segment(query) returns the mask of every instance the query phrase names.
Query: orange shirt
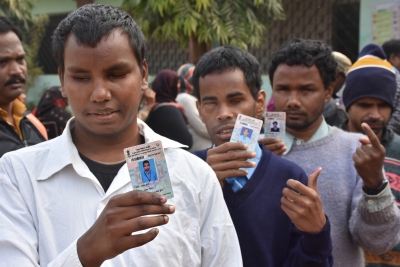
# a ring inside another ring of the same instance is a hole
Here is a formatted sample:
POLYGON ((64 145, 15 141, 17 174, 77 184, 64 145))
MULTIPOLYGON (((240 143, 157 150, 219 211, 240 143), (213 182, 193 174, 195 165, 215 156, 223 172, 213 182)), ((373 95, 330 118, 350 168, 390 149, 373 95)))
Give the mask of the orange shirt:
POLYGON ((20 123, 23 118, 23 114, 26 110, 26 106, 21 102, 17 99, 15 99, 12 103, 12 114, 15 125, 12 125, 11 123, 7 121, 8 115, 7 111, 4 110, 0 108, 0 118, 7 122, 9 125, 13 127, 16 132, 19 136, 22 141, 23 139, 22 132, 20 127, 20 123))

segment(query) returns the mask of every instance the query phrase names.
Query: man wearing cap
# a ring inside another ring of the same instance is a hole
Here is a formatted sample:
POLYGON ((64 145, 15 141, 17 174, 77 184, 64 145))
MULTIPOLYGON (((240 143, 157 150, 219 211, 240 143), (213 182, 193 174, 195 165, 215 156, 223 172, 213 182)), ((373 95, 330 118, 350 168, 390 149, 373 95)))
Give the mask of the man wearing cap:
MULTIPOLYGON (((343 99, 346 109, 349 114, 349 119, 341 125, 342 129, 352 132, 364 133, 361 123, 367 123, 375 133, 386 150, 386 155, 384 161, 384 167, 386 176, 389 181, 392 192, 395 197, 396 203, 400 203, 400 137, 389 128, 387 128, 387 124, 392 114, 394 99, 396 91, 396 80, 395 71, 387 60, 384 52, 378 45, 370 44, 363 49, 359 58, 349 70, 343 95, 343 99)), ((373 267, 400 266, 400 243, 390 251, 380 255, 375 255, 367 251, 365 252, 366 258, 366 266, 373 267)), ((384 185, 388 182, 384 180, 384 185)))
POLYGON ((345 83, 346 78, 348 70, 352 64, 351 60, 343 54, 339 52, 332 52, 333 57, 337 64, 336 73, 336 80, 335 80, 332 94, 332 98, 324 105, 323 115, 327 123, 332 126, 338 126, 344 122, 347 118, 347 113, 343 107, 340 103, 338 93, 345 83))
POLYGON ((386 55, 387 60, 392 64, 396 73, 397 90, 394 101, 392 115, 387 125, 388 127, 393 129, 397 134, 400 134, 400 75, 399 71, 400 65, 400 39, 393 39, 383 43, 382 47, 386 55))

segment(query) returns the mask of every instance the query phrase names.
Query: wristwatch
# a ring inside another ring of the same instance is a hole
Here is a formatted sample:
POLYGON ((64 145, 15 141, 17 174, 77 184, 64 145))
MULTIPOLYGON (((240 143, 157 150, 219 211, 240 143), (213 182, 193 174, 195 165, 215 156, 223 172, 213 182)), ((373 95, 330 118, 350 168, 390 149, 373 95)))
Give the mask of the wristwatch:
POLYGON ((379 185, 377 188, 373 189, 369 188, 365 186, 362 187, 363 191, 368 195, 376 195, 383 191, 386 187, 388 183, 388 181, 387 180, 383 180, 379 185))

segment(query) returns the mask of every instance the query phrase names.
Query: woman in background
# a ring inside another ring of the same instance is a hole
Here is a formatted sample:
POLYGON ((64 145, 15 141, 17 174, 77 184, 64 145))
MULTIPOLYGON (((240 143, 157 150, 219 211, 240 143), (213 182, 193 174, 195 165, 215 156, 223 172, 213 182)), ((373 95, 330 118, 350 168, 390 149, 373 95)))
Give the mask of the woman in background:
POLYGON ((170 139, 191 147, 193 143, 192 137, 187 128, 187 123, 184 112, 184 108, 175 101, 176 98, 179 92, 178 83, 179 85, 179 77, 176 72, 169 70, 162 70, 157 75, 152 84, 152 89, 156 94, 155 98, 156 102, 147 119, 146 122, 155 132, 170 139))
POLYGON ((178 69, 177 73, 180 77, 180 92, 176 99, 177 103, 183 106, 184 108, 188 123, 188 129, 192 136, 193 140, 193 144, 190 150, 191 152, 205 149, 210 148, 212 144, 211 139, 206 128, 204 124, 201 120, 196 106, 197 98, 192 95, 193 90, 192 77, 195 67, 193 64, 188 63, 183 65, 178 69))
POLYGON ((68 106, 67 99, 62 96, 59 85, 46 90, 39 102, 38 106, 32 112, 46 128, 49 140, 58 136, 61 135, 66 125, 67 121, 71 118, 71 114, 65 109, 68 106))

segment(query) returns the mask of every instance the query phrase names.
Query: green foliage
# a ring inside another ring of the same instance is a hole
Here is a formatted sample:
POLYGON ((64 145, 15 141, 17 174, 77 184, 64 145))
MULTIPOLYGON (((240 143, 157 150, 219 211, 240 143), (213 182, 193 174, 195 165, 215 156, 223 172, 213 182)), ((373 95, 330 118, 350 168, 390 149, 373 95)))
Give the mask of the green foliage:
POLYGON ((162 41, 170 39, 179 40, 184 47, 187 43, 190 37, 201 43, 209 43, 213 40, 218 41, 221 45, 230 44, 247 50, 248 45, 257 47, 264 41, 266 29, 271 19, 285 19, 282 3, 282 0, 124 0, 122 7, 135 18, 145 35, 162 41))
POLYGON ((23 44, 26 55, 26 60, 28 67, 29 78, 25 89, 31 87, 37 76, 43 73, 41 67, 39 66, 37 58, 42 38, 44 37, 49 19, 48 15, 34 15, 32 12, 35 0, 0 0, 0 16, 6 16, 19 26, 20 26, 24 36, 24 40, 23 44))

